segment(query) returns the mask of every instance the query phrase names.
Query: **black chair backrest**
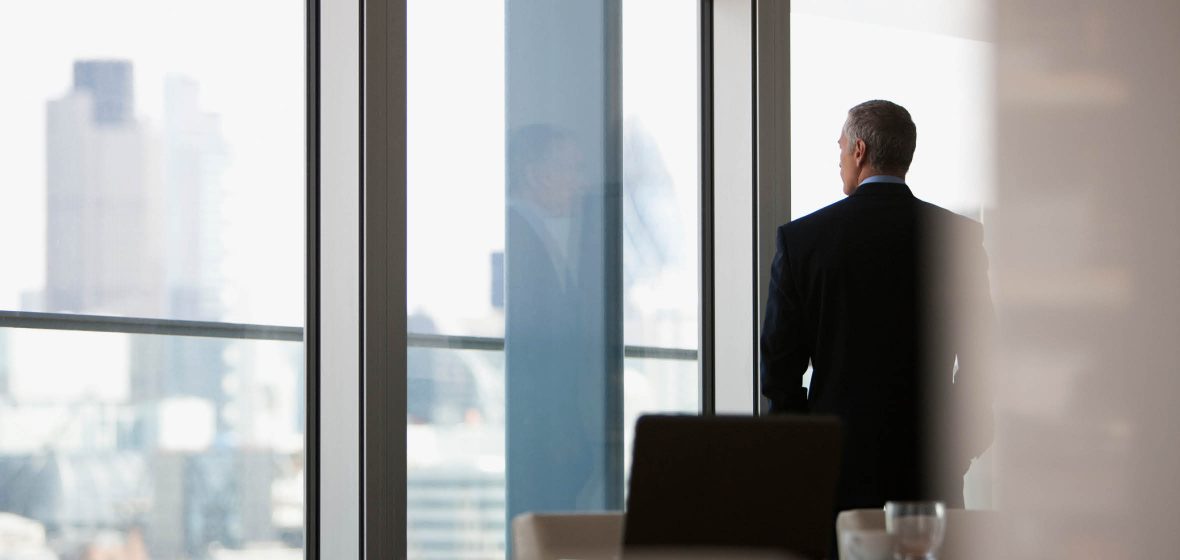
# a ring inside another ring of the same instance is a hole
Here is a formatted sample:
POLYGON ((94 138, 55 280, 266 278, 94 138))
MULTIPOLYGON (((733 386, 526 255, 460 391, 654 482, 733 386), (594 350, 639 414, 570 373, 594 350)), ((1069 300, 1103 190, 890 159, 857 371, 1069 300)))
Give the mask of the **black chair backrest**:
POLYGON ((682 548, 704 547, 780 551, 811 558, 825 557, 833 534, 833 505, 839 465, 840 431, 838 419, 822 417, 802 416, 743 417, 732 416, 642 416, 636 426, 624 538, 624 551, 637 551, 652 548, 682 548))

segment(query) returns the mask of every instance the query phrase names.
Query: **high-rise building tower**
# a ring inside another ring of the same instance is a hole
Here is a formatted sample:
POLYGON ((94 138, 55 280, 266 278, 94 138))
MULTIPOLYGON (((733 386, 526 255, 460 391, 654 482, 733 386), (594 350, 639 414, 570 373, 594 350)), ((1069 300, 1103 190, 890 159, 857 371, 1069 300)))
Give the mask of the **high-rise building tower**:
MULTIPOLYGON (((75 82, 70 92, 48 104, 47 156, 48 200, 45 311, 176 319, 219 320, 222 312, 218 300, 220 173, 225 152, 216 115, 199 110, 197 83, 175 77, 166 84, 163 126, 155 129, 136 117, 132 98, 132 64, 126 61, 79 61, 74 66, 75 82)), ((143 423, 123 439, 125 447, 151 447, 169 439, 155 418, 162 399, 196 397, 210 402, 215 411, 218 437, 231 429, 219 413, 227 400, 223 385, 225 342, 219 339, 132 336, 129 372, 132 402, 143 407, 143 423)))
POLYGON ((45 303, 46 311, 56 311, 138 316, 162 316, 166 312, 167 296, 163 266, 164 240, 162 233, 164 220, 162 179, 157 145, 146 128, 134 118, 131 89, 132 64, 125 61, 84 61, 76 63, 74 88, 60 99, 49 101, 47 115, 47 265, 45 303))
POLYGON ((166 79, 165 86, 162 142, 167 223, 165 256, 170 309, 173 317, 204 320, 218 320, 224 312, 220 297, 224 280, 221 276, 224 248, 221 242, 223 193, 222 178, 228 151, 222 136, 219 116, 200 108, 200 89, 196 80, 175 74, 166 79))
MULTIPOLYGON (((223 320, 222 176, 228 155, 218 115, 201 109, 198 82, 175 76, 165 82, 162 117, 152 124, 136 116, 133 91, 133 67, 129 61, 76 61, 73 88, 47 106, 47 224, 46 285, 41 310, 158 319, 223 320)), ((132 421, 121 414, 115 446, 119 452, 148 458, 153 496, 146 512, 146 540, 153 556, 173 558, 201 554, 215 541, 230 546, 246 541, 271 540, 271 458, 264 439, 268 410, 251 366, 232 368, 225 357, 234 343, 239 361, 253 346, 212 337, 128 335, 128 394, 124 405, 132 421)), ((0 367, 0 402, 6 372, 0 367)))

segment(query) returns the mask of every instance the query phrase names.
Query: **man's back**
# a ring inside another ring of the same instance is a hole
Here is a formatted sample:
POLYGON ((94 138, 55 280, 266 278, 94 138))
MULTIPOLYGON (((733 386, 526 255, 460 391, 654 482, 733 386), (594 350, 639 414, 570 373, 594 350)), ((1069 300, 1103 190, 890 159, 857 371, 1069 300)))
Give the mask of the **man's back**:
POLYGON ((778 229, 779 253, 774 262, 763 339, 763 392, 772 400, 772 410, 839 415, 846 439, 837 507, 876 507, 891 499, 942 499, 952 505, 961 503, 961 476, 972 456, 982 451, 978 438, 967 438, 961 446, 942 447, 945 407, 956 408, 966 392, 979 393, 970 383, 970 337, 980 333, 978 312, 986 299, 986 262, 978 223, 916 199, 901 183, 866 183, 848 198, 778 229), (804 402, 797 388, 809 360, 814 368, 809 396, 804 402), (939 468, 930 461, 936 441, 944 460, 939 468), (959 383, 953 383, 957 356, 960 364, 959 383))

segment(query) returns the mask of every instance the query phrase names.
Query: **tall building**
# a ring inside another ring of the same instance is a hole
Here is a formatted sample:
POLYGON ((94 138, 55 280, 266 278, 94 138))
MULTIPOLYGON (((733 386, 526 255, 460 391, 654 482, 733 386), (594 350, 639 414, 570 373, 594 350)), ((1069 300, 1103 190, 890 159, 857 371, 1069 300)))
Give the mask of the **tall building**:
MULTIPOLYGON (((48 204, 45 311, 167 319, 221 321, 222 205, 222 176, 227 154, 218 116, 201 109, 198 83, 184 77, 169 77, 164 84, 164 110, 158 125, 137 117, 133 91, 133 67, 129 61, 99 60, 75 62, 73 89, 48 104, 47 125, 48 204)), ((211 542, 229 543, 270 538, 270 484, 269 452, 256 450, 253 456, 235 449, 256 419, 252 400, 231 393, 234 386, 251 386, 249 380, 227 383, 233 372, 226 359, 228 340, 198 337, 130 335, 128 370, 130 392, 126 406, 133 421, 120 426, 117 448, 148 460, 153 497, 143 514, 148 521, 146 540, 154 555, 176 557, 206 549, 211 542)))
POLYGON ((76 61, 72 91, 47 105, 48 246, 45 311, 216 320, 223 314, 219 301, 221 252, 220 239, 221 174, 226 154, 217 115, 200 110, 197 82, 183 77, 170 77, 165 84, 165 107, 162 130, 156 132, 135 116, 132 64, 125 60, 76 61))
POLYGON ((167 223, 166 238, 166 282, 171 316, 185 319, 218 320, 224 312, 220 301, 222 249, 220 237, 221 229, 222 177, 227 157, 227 150, 222 136, 219 116, 201 109, 198 83, 193 79, 181 76, 171 76, 166 79, 165 86, 162 146, 167 223))
MULTIPOLYGON (((219 241, 220 177, 225 151, 217 116, 200 110, 197 83, 183 78, 170 78, 166 85, 163 127, 159 132, 135 116, 132 64, 127 60, 76 61, 72 91, 48 104, 47 157, 48 199, 45 309, 49 311, 156 318, 219 320, 221 313, 219 302, 220 245, 219 241)), ((214 339, 134 336, 130 364, 132 403, 150 408, 167 397, 200 397, 220 408, 226 400, 223 387, 225 342, 214 339)), ((154 410, 143 410, 144 424, 122 440, 133 447, 149 446, 165 437, 155 432, 154 410)), ((226 429, 217 414, 219 431, 226 429)))
POLYGON ((160 316, 167 311, 164 269, 163 198, 158 153, 147 129, 134 118, 130 62, 124 61, 76 61, 74 88, 60 99, 49 101, 47 113, 47 257, 45 311, 137 316, 160 316))

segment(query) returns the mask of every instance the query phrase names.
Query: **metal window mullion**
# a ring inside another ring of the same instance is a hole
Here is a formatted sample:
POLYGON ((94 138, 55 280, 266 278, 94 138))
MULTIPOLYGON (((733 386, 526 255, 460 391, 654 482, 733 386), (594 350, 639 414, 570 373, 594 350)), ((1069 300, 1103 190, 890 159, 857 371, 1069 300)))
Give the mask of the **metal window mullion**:
POLYGON ((770 275, 770 266, 776 250, 776 232, 778 225, 789 221, 791 216, 790 172, 791 168, 790 129, 790 2, 778 0, 754 0, 754 88, 755 220, 755 320, 753 348, 755 368, 753 400, 757 411, 765 410, 766 402, 761 398, 759 381, 760 358, 758 344, 770 275))
POLYGON ((712 329, 722 335, 714 337, 712 348, 715 372, 714 403, 717 413, 752 414, 755 410, 751 401, 756 363, 751 340, 757 336, 755 305, 755 199, 753 129, 754 125, 753 88, 753 0, 712 0, 712 125, 712 243, 719 249, 713 252, 711 293, 713 309, 712 329))
POLYGON ((715 414, 715 380, 714 341, 715 337, 714 278, 714 231, 713 214, 714 210, 713 141, 713 0, 701 0, 699 6, 699 72, 700 92, 699 101, 700 117, 699 146, 700 151, 699 220, 700 265, 699 340, 700 412, 706 415, 715 414))
POLYGON ((318 68, 318 150, 316 165, 321 194, 317 202, 319 251, 317 286, 318 298, 319 434, 319 482, 330 491, 319 494, 319 553, 323 558, 348 560, 361 559, 362 498, 360 492, 362 469, 361 455, 360 274, 360 169, 361 65, 360 0, 319 0, 318 29, 320 64, 318 68))
POLYGON ((306 106, 305 141, 306 150, 305 235, 305 297, 304 357, 305 363, 304 468, 304 557, 308 560, 321 559, 320 538, 321 523, 320 494, 322 486, 320 476, 320 447, 321 435, 320 412, 320 383, 321 379, 319 322, 320 318, 320 188, 319 161, 320 157, 319 82, 320 53, 319 0, 307 0, 305 7, 306 106))
POLYGON ((40 312, 0 310, 0 327, 130 334, 180 336, 258 340, 270 340, 298 342, 303 340, 305 330, 300 327, 273 325, 153 318, 112 316, 85 314, 40 312))
MULTIPOLYGON (((252 340, 270 340, 294 342, 306 341, 309 354, 315 352, 318 342, 318 319, 320 307, 319 278, 318 218, 308 217, 308 264, 307 329, 289 326, 196 321, 182 320, 0 310, 0 328, 15 328, 169 336, 182 336, 252 340)), ((505 344, 504 338, 426 333, 407 333, 406 346, 411 347, 462 350, 503 351, 505 344)), ((698 360, 698 352, 694 349, 635 345, 624 345, 623 357, 674 360, 698 360)), ((309 213, 316 214, 318 187, 309 187, 309 213)), ((320 366, 317 362, 310 362, 309 371, 320 366)))
POLYGON ((363 147, 362 156, 363 307, 362 450, 363 475, 362 484, 362 557, 379 560, 406 558, 406 497, 407 475, 406 427, 406 352, 407 348, 406 297, 406 1, 364 0, 362 20, 363 147))

